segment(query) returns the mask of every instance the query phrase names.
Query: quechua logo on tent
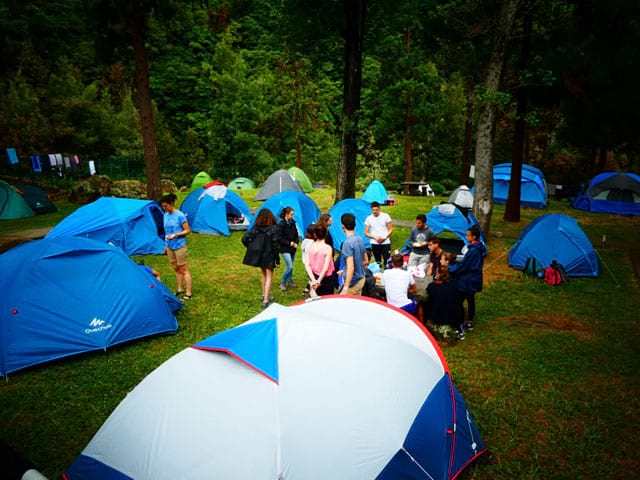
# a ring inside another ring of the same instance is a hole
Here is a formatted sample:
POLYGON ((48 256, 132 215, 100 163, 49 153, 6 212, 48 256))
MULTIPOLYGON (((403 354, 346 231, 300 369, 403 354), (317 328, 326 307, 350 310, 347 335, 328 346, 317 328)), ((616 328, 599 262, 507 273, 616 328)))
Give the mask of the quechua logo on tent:
POLYGON ((100 319, 95 316, 89 323, 90 328, 86 328, 85 331, 86 334, 90 334, 95 333, 112 328, 112 324, 110 323, 107 324, 105 320, 100 319))

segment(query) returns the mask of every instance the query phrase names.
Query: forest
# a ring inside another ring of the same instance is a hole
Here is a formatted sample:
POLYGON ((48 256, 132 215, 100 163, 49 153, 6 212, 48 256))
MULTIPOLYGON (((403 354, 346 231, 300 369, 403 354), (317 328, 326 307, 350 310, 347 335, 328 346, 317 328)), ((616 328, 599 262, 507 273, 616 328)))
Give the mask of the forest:
POLYGON ((337 197, 347 197, 376 177, 393 189, 405 181, 428 180, 448 190, 469 181, 470 166, 475 164, 476 183, 493 163, 529 163, 542 169, 550 183, 578 183, 605 169, 638 170, 640 98, 635 82, 639 75, 636 48, 640 43, 639 4, 631 0, 482 0, 478 1, 394 0, 202 0, 4 0, 0 6, 0 146, 15 149, 21 159, 58 152, 96 161, 103 173, 159 183, 161 176, 185 185, 201 169, 226 182, 241 175, 260 182, 276 169, 297 165, 314 180, 337 186, 337 197))

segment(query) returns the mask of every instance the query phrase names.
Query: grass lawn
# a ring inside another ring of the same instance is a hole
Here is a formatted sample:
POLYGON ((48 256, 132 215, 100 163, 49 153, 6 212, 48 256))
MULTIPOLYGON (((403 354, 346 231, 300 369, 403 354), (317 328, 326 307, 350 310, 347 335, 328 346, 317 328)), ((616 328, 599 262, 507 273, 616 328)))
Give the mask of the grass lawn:
MULTIPOLYGON (((477 326, 462 343, 441 345, 455 382, 473 413, 485 443, 491 451, 492 464, 473 465, 461 478, 486 479, 611 479, 640 477, 640 415, 640 341, 639 326, 640 298, 633 258, 638 258, 640 219, 572 210, 567 202, 552 201, 547 211, 523 209, 521 222, 512 225, 502 221, 503 207, 495 207, 491 235, 487 240, 490 251, 485 260, 485 290, 477 296, 477 326), (598 250, 604 263, 598 279, 573 279, 568 283, 554 288, 507 267, 507 252, 526 223, 546 212, 560 212, 574 216, 598 250), (606 250, 600 249, 603 234, 608 238, 606 250)), ((242 323, 260 311, 259 269, 242 266, 241 231, 228 237, 193 234, 188 238, 190 267, 194 280, 194 296, 179 315, 180 330, 174 335, 146 339, 98 353, 79 356, 22 371, 0 382, 0 438, 35 463, 48 478, 59 478, 60 472, 72 462, 118 403, 153 369, 176 353, 207 336, 242 323)), ((395 219, 411 222, 417 213, 425 212, 446 198, 407 197, 398 195, 395 206, 382 208, 395 219)), ((22 220, 1 222, 0 234, 54 225, 77 206, 62 203, 60 212, 22 220)), ((175 278, 165 256, 146 256, 145 263, 159 271, 168 287, 175 290, 175 278)), ((323 212, 333 204, 334 190, 324 189, 311 194, 323 212)), ((288 305, 301 299, 300 290, 283 292, 272 289, 277 302, 288 305)), ((410 230, 406 227, 397 227, 393 237, 393 247, 401 248, 410 230)), ((294 276, 300 286, 305 278, 300 260, 296 258, 294 276)), ((251 208, 259 205, 251 200, 256 190, 243 193, 251 208)), ((275 286, 282 270, 276 270, 275 286)))

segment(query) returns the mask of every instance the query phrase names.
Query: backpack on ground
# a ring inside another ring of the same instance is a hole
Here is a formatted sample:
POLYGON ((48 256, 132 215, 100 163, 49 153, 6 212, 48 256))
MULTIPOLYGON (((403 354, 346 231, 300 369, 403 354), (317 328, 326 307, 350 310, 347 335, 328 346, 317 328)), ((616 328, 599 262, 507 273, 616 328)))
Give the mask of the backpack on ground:
POLYGON ((542 264, 537 260, 533 257, 529 257, 526 261, 522 273, 523 276, 528 276, 533 277, 542 278, 544 272, 544 268, 542 264))
POLYGON ((556 286, 566 282, 568 279, 564 267, 554 260, 549 266, 544 269, 544 275, 543 277, 544 281, 550 285, 556 286))

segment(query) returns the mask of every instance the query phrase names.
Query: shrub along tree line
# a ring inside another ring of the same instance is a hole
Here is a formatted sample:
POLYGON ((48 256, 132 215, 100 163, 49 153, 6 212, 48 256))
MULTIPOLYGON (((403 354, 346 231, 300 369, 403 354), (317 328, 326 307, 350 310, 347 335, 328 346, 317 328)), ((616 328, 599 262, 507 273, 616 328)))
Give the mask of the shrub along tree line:
POLYGON ((476 161, 485 181, 492 163, 525 161, 544 167, 550 181, 562 183, 576 167, 587 176, 604 168, 613 151, 620 168, 629 169, 638 166, 638 139, 630 126, 637 124, 640 102, 632 82, 639 63, 630 61, 639 31, 633 24, 640 8, 633 0, 615 2, 558 0, 465 2, 350 0, 339 2, 310 2, 303 0, 186 2, 163 0, 108 1, 56 0, 45 2, 8 0, 0 5, 0 61, 0 144, 16 148, 21 156, 62 151, 105 161, 125 158, 134 163, 159 162, 159 173, 183 184, 200 169, 222 180, 244 175, 260 181, 275 169, 296 164, 314 178, 334 185, 338 171, 360 186, 377 177, 393 185, 403 181, 427 179, 451 187, 468 181, 469 166, 476 161), (355 164, 338 170, 347 153, 355 164), (354 62, 345 61, 345 55, 354 55, 354 62))

